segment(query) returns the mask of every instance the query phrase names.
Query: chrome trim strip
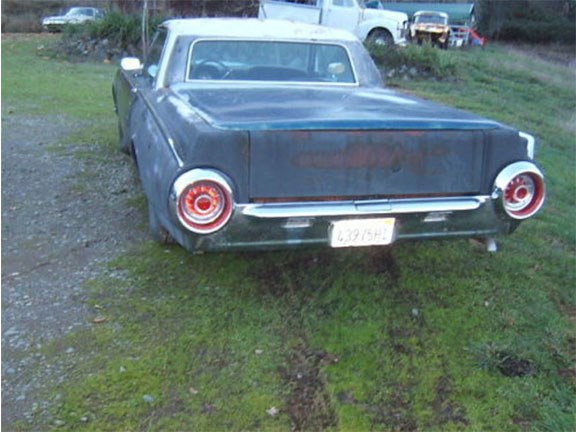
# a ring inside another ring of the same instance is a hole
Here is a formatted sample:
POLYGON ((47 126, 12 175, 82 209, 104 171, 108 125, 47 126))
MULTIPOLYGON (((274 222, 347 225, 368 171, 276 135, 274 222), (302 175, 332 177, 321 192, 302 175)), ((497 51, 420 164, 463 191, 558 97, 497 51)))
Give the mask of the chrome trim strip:
POLYGON ((527 133, 523 132, 519 132, 519 136, 523 139, 526 140, 526 147, 527 155, 530 159, 534 159, 535 153, 535 137, 527 133))
POLYGON ((238 205, 236 209, 246 216, 265 219, 276 218, 287 218, 361 216, 369 214, 396 214, 419 213, 465 211, 471 211, 480 208, 490 198, 486 196, 475 196, 473 197, 401 199, 384 200, 356 201, 322 202, 290 203, 273 203, 238 205))

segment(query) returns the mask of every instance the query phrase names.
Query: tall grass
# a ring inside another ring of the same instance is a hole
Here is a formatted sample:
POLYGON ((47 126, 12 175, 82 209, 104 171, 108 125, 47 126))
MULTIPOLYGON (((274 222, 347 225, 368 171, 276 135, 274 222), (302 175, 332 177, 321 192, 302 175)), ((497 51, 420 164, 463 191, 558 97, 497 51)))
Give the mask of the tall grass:
POLYGON ((371 44, 367 46, 376 63, 385 71, 393 70, 414 68, 420 76, 425 76, 426 78, 445 79, 449 80, 455 78, 458 74, 458 64, 455 53, 438 49, 429 44, 425 44, 421 46, 409 45, 405 47, 389 46, 382 46, 371 44))

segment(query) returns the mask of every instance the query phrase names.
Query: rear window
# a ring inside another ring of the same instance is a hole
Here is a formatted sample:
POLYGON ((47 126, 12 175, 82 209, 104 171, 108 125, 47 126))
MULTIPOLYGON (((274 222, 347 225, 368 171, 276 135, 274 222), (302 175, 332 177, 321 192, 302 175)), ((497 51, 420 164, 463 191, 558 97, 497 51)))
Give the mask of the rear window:
POLYGON ((273 41, 217 40, 198 40, 191 44, 188 64, 187 77, 188 81, 203 80, 257 81, 265 82, 330 83, 355 84, 356 80, 347 49, 343 45, 324 43, 273 41))

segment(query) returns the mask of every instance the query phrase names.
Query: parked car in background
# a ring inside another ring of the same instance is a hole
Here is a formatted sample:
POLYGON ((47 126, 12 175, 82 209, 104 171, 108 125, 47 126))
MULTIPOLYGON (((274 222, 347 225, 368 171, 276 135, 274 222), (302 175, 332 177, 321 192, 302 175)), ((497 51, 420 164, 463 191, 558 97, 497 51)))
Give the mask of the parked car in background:
POLYGON ((464 237, 483 238, 494 247, 493 236, 510 233, 539 210, 545 199, 544 176, 534 160, 535 138, 501 123, 383 88, 380 74, 361 41, 347 31, 287 21, 230 18, 171 20, 161 25, 143 64, 136 58, 124 58, 113 84, 113 96, 119 122, 120 148, 134 158, 148 204, 149 224, 156 239, 173 240, 192 252, 325 246, 336 247, 388 245, 398 241, 464 237))
POLYGON ((43 18, 42 23, 43 29, 52 32, 61 31, 65 25, 75 25, 97 20, 103 18, 104 16, 103 12, 97 8, 89 7, 71 7, 65 15, 59 16, 52 16, 43 18))
POLYGON ((429 43, 444 49, 448 48, 450 40, 450 27, 448 23, 448 16, 445 12, 427 11, 419 11, 414 14, 414 21, 410 26, 410 37, 412 42, 420 45, 423 43, 429 43))

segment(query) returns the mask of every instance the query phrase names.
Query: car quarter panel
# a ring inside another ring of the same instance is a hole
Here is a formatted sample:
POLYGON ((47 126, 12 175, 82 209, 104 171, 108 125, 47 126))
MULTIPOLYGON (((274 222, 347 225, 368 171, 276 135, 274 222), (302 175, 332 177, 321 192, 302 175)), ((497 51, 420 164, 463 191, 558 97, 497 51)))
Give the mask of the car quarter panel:
POLYGON ((192 107, 170 89, 163 89, 154 93, 154 109, 159 117, 170 132, 169 141, 165 144, 174 151, 180 161, 178 169, 174 171, 171 181, 181 173, 194 168, 212 168, 226 175, 232 182, 236 202, 246 202, 248 198, 249 160, 249 133, 245 131, 226 130, 213 127, 192 107))
POLYGON ((142 94, 134 102, 131 110, 130 121, 131 138, 134 144, 134 157, 145 194, 150 204, 159 211, 158 216, 167 212, 169 186, 174 173, 180 169, 181 162, 171 146, 171 139, 164 122, 150 103, 142 94))

